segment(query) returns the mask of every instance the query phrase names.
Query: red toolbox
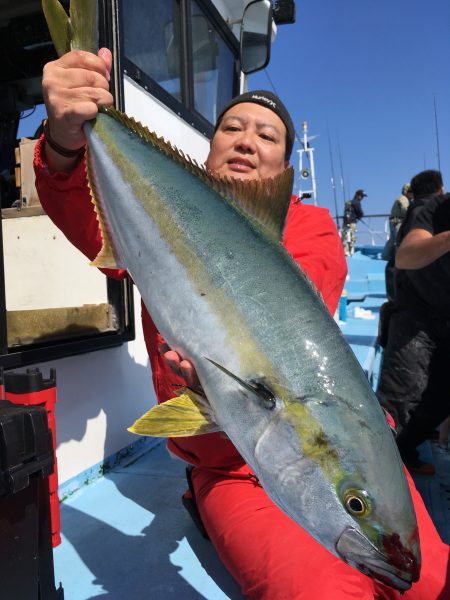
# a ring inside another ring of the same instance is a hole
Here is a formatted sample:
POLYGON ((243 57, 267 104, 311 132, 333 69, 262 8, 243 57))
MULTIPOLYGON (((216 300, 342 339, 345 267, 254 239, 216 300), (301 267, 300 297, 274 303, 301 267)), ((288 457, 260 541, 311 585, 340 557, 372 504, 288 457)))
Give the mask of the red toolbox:
POLYGON ((41 371, 37 368, 29 368, 24 372, 5 371, 3 375, 4 397, 7 401, 17 404, 32 406, 43 406, 47 412, 48 424, 52 432, 54 455, 54 470, 48 479, 50 499, 52 543, 54 548, 61 543, 60 530, 60 513, 58 493, 58 482, 56 448, 56 427, 54 413, 56 398, 56 370, 51 368, 49 378, 45 379, 41 371))

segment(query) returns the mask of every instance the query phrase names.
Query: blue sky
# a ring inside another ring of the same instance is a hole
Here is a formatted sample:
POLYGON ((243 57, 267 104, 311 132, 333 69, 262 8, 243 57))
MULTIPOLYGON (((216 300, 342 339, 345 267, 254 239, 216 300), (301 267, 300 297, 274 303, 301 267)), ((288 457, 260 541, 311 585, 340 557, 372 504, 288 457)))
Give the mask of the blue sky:
MULTIPOLYGON (((435 96, 437 111, 441 170, 450 192, 450 1, 443 0, 297 0, 297 23, 279 27, 267 71, 276 91, 286 104, 294 120, 297 132, 301 134, 301 123, 307 120, 310 135, 321 135, 313 143, 319 204, 328 208, 335 215, 327 127, 330 133, 338 202, 341 214, 343 202, 338 145, 340 146, 346 195, 351 197, 357 188, 364 188, 368 196, 362 205, 366 214, 389 213, 393 201, 404 183, 422 169, 438 167, 434 104, 435 96)), ((267 74, 263 71, 250 76, 249 89, 271 88, 267 74)), ((292 158, 293 166, 298 167, 297 143, 292 158)), ((299 182, 297 173, 295 191, 299 182)))

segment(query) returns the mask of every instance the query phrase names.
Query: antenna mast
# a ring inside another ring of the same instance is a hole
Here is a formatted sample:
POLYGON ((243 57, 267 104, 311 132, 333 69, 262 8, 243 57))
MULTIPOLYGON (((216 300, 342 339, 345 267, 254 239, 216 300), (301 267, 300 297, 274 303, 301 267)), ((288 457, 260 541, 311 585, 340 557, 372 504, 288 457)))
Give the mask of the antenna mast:
POLYGON ((305 120, 302 125, 303 132, 303 136, 300 140, 301 148, 298 152, 299 156, 299 166, 300 180, 298 196, 300 199, 312 197, 314 203, 317 207, 317 198, 316 183, 314 163, 314 149, 310 145, 310 140, 314 138, 308 138, 308 128, 307 123, 305 120), (304 165, 304 159, 305 155, 310 167, 304 165))

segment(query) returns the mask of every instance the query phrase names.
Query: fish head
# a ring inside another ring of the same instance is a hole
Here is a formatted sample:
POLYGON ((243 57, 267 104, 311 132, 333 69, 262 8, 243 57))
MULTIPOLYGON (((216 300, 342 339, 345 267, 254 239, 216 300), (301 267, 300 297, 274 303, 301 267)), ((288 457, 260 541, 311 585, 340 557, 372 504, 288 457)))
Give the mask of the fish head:
POLYGON ((339 433, 343 426, 338 410, 334 415, 334 423, 328 423, 326 428, 312 415, 307 402, 300 402, 296 398, 278 405, 269 424, 265 428, 255 445, 255 463, 262 485, 280 508, 331 552, 358 570, 398 590, 405 591, 419 578, 421 561, 417 524, 407 483, 391 432, 387 427, 386 436, 379 457, 369 443, 358 448, 339 433), (383 470, 381 461, 390 461, 383 470))

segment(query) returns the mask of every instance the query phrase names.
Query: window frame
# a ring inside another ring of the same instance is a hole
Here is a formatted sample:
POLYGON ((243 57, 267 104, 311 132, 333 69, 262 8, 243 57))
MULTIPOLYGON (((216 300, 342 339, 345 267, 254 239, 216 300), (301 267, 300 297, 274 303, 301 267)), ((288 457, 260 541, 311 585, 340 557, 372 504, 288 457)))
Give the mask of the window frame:
MULTIPOLYGON (((181 50, 181 57, 180 86, 182 101, 180 102, 164 89, 153 79, 148 74, 144 73, 126 56, 122 44, 120 56, 121 68, 120 72, 130 78, 169 108, 210 140, 214 132, 214 125, 203 116, 195 110, 194 95, 194 77, 192 61, 188 59, 192 56, 192 39, 190 23, 191 19, 190 0, 178 0, 180 6, 181 32, 182 37, 180 46, 181 50)), ((232 96, 237 95, 239 88, 239 43, 225 22, 217 9, 210 0, 195 0, 200 8, 213 25, 215 30, 226 44, 234 55, 234 68, 232 96)), ((120 2, 119 19, 121 29, 123 26, 123 6, 126 6, 126 2, 120 2)))

